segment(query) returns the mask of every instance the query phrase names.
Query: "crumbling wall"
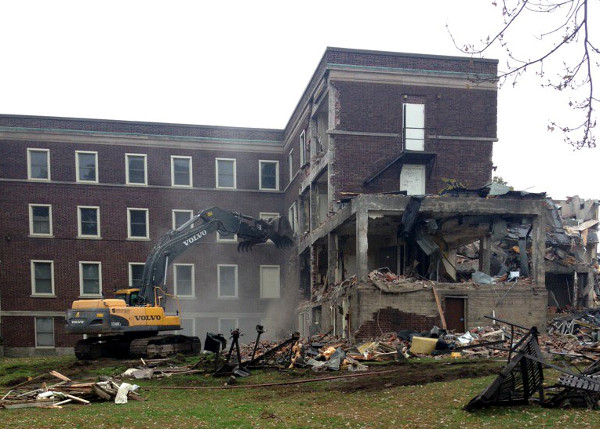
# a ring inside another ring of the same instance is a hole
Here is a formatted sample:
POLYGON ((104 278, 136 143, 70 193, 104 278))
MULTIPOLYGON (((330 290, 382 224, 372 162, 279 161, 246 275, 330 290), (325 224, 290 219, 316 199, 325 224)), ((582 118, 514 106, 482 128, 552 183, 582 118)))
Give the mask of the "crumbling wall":
POLYGON ((371 319, 364 322, 356 332, 354 336, 357 340, 365 340, 377 337, 390 332, 397 332, 407 330, 415 332, 426 331, 430 330, 432 326, 441 326, 441 321, 439 317, 429 316, 413 313, 404 312, 392 307, 387 307, 378 310, 372 314, 371 319))

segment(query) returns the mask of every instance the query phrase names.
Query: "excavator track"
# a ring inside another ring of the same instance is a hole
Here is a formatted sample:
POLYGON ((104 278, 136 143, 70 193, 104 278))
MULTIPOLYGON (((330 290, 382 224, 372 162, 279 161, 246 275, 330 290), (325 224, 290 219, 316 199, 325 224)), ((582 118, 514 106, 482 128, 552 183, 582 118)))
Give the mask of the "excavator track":
POLYGON ((196 355, 200 353, 201 346, 200 339, 196 337, 189 337, 182 335, 162 335, 136 339, 131 342, 128 354, 132 357, 145 357, 150 358, 161 357, 165 357, 177 354, 196 355))
POLYGON ((74 349, 77 359, 82 360, 90 360, 97 359, 101 357, 116 358, 130 358, 145 357, 149 358, 162 357, 166 357, 177 354, 192 355, 200 354, 201 344, 199 337, 190 337, 182 335, 161 335, 139 338, 133 338, 121 335, 116 336, 91 337, 77 342, 74 349))

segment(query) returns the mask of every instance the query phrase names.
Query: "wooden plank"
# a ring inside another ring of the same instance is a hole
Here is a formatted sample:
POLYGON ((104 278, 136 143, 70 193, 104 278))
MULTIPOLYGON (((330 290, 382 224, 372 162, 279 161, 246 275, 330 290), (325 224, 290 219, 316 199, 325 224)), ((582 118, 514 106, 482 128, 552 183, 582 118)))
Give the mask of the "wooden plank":
POLYGON ((443 329, 447 329, 447 325, 446 320, 437 291, 435 287, 436 286, 432 286, 432 289, 441 321, 443 329))
POLYGON ((71 379, 58 372, 53 370, 53 371, 48 372, 55 377, 60 379, 63 381, 67 382, 71 381, 71 379))
POLYGON ((65 397, 69 398, 84 404, 91 404, 89 403, 91 402, 86 400, 73 395, 68 394, 64 394, 65 397))

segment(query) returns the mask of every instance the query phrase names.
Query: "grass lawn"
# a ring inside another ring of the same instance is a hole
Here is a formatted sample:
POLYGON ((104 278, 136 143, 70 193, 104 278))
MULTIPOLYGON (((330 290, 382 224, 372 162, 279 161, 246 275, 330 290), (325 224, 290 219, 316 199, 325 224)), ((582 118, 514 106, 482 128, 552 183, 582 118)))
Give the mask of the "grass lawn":
MULTIPOLYGON (((251 388, 246 385, 266 383, 280 383, 348 373, 315 374, 309 371, 299 370, 284 373, 254 371, 252 376, 238 380, 240 388, 218 389, 226 380, 200 375, 174 377, 167 379, 136 382, 142 386, 141 394, 147 401, 118 405, 106 402, 96 403, 87 406, 70 404, 61 409, 34 409, 0 410, 0 428, 19 428, 240 428, 452 428, 600 428, 600 411, 544 409, 536 405, 487 409, 474 413, 464 412, 461 407, 490 383, 503 364, 492 362, 459 362, 446 366, 443 361, 413 360, 408 364, 380 367, 382 373, 368 376, 298 384, 251 388), (197 390, 164 389, 176 386, 201 388, 197 390)), ((35 377, 53 368, 79 381, 96 374, 115 375, 125 369, 117 362, 104 363, 98 371, 94 365, 82 365, 69 358, 44 358, 10 359, 0 359, 0 384, 5 386, 28 377, 35 377)), ((11 387, 3 387, 0 391, 3 395, 11 387)))

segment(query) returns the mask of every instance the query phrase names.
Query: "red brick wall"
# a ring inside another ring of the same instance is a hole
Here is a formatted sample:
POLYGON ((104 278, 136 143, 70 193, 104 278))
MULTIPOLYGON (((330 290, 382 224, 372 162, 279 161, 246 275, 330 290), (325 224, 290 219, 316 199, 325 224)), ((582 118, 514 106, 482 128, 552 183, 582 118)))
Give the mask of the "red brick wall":
POLYGON ((434 326, 442 326, 439 317, 432 317, 411 313, 407 313, 391 307, 386 307, 377 312, 373 313, 372 319, 363 323, 355 334, 356 340, 365 340, 378 337, 389 332, 397 332, 403 330, 407 330, 416 332, 429 331, 434 326))

